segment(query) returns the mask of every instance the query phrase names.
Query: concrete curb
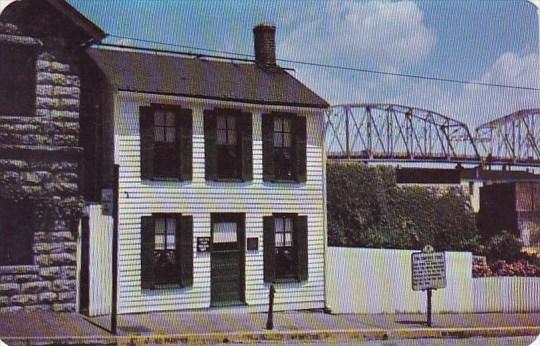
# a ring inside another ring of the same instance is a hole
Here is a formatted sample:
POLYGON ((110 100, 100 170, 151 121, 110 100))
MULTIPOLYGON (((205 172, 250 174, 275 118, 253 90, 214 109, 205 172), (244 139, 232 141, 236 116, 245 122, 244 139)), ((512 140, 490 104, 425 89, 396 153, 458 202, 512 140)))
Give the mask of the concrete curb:
POLYGON ((158 334, 135 336, 90 336, 42 337, 0 337, 8 346, 29 345, 106 345, 131 346, 155 344, 196 344, 241 343, 250 344, 268 341, 278 342, 295 341, 348 341, 389 340, 431 338, 439 339, 452 338, 487 337, 535 336, 540 334, 540 327, 482 327, 478 328, 430 328, 396 329, 325 330, 301 331, 276 331, 188 334, 162 335, 158 334))

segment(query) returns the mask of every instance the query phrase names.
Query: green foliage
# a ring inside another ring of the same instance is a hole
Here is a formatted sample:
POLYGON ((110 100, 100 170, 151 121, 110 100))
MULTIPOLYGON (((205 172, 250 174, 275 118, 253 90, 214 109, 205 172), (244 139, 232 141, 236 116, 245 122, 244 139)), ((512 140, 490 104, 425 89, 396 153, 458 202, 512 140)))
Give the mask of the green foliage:
POLYGON ((392 167, 377 166, 373 167, 355 163, 329 163, 327 171, 328 215, 328 245, 335 246, 402 248, 420 249, 426 244, 431 244, 438 250, 471 250, 476 247, 478 239, 474 216, 467 199, 460 189, 435 189, 415 186, 397 187, 395 179, 395 173, 392 167))
POLYGON ((510 262, 525 258, 521 251, 523 245, 520 239, 511 233, 505 230, 504 230, 494 235, 490 238, 482 249, 482 255, 486 256, 489 262, 494 262, 498 260, 504 260, 510 262))

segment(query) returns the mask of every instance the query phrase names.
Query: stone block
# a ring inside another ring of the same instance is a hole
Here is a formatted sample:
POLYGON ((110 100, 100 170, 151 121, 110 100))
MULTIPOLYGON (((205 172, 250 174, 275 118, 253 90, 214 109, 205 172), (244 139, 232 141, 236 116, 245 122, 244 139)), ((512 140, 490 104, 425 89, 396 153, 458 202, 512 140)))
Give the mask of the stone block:
POLYGON ((56 292, 60 292, 75 291, 76 287, 75 281, 73 280, 55 280, 53 283, 53 291, 56 292))
POLYGON ((0 267, 0 275, 7 274, 34 274, 39 272, 39 266, 35 265, 19 265, 17 266, 6 266, 0 267))
POLYGON ((24 295, 15 295, 10 298, 10 304, 15 305, 19 305, 23 306, 28 305, 37 304, 38 300, 37 295, 33 295, 28 294, 24 295))
POLYGON ((38 255, 34 257, 36 263, 41 266, 50 266, 51 264, 50 255, 46 254, 41 254, 43 255, 38 255))
POLYGON ((76 292, 72 291, 70 292, 62 292, 58 294, 58 302, 63 302, 61 303, 70 302, 75 302, 76 300, 76 292))
POLYGON ((36 96, 47 97, 49 97, 53 95, 53 93, 54 87, 51 85, 37 85, 36 88, 36 96))
POLYGON ((49 61, 41 59, 38 59, 36 65, 37 70, 40 71, 44 71, 49 72, 51 69, 51 64, 53 64, 49 61))
POLYGON ((78 137, 73 135, 58 134, 53 136, 53 144, 59 146, 77 146, 78 144, 78 137))
POLYGON ((36 110, 35 112, 37 116, 40 116, 47 117, 51 116, 51 110, 47 108, 36 108, 36 110))
POLYGON ((52 303, 57 301, 58 297, 58 296, 56 293, 52 292, 46 292, 38 295, 38 299, 39 303, 52 303))
POLYGON ((54 119, 55 120, 65 122, 71 121, 75 122, 78 121, 79 117, 79 113, 77 111, 59 110, 51 110, 51 115, 54 119))
POLYGON ((13 283, 14 281, 14 276, 12 275, 0 275, 0 283, 13 283))
POLYGON ((40 279, 38 275, 34 274, 17 274, 19 275, 15 275, 14 278, 15 282, 20 283, 26 283, 34 281, 39 281, 40 279))
POLYGON ((51 306, 49 305, 29 305, 31 306, 26 306, 24 307, 24 311, 28 312, 43 311, 47 311, 51 310, 51 306))
POLYGON ((14 295, 20 293, 20 285, 15 283, 7 283, 3 284, 0 284, 0 296, 9 296, 14 295))
POLYGON ((74 303, 64 303, 62 304, 53 304, 52 307, 53 311, 58 312, 74 312, 76 309, 76 304, 74 303))
POLYGON ((58 109, 63 110, 69 110, 74 111, 79 109, 79 100, 78 98, 74 98, 62 97, 64 98, 60 98, 56 99, 56 103, 55 107, 58 109))
POLYGON ((53 72, 65 73, 69 73, 71 69, 70 65, 54 61, 55 62, 52 62, 50 67, 53 72))
POLYGON ((51 282, 37 281, 39 282, 30 282, 21 284, 21 290, 23 294, 33 294, 46 292, 51 290, 52 285, 51 282))
POLYGON ((39 96, 37 97, 36 98, 36 108, 45 108, 47 109, 56 108, 58 103, 58 100, 54 98, 50 97, 47 97, 39 96))
POLYGON ((46 280, 51 279, 56 279, 60 277, 60 267, 46 267, 40 269, 39 274, 41 277, 41 278, 46 280))
POLYGON ((54 232, 50 233, 50 238, 52 242, 75 241, 73 240, 75 240, 71 232, 67 231, 63 231, 59 232, 54 232))
POLYGON ((49 255, 50 261, 50 265, 60 265, 58 266, 67 265, 75 265, 76 263, 76 256, 73 254, 69 254, 63 253, 61 254, 53 254, 49 255))
POLYGON ((52 92, 53 96, 58 97, 62 97, 69 96, 74 98, 77 99, 80 97, 80 88, 73 86, 69 87, 59 86, 55 86, 52 90, 52 92))
POLYGON ((57 73, 45 72, 39 71, 37 74, 37 84, 45 84, 64 85, 68 85, 68 80, 66 75, 61 73, 57 73))
POLYGON ((9 313, 21 311, 24 308, 21 306, 9 306, 7 307, 0 307, 0 313, 9 313))
POLYGON ((7 170, 24 170, 28 169, 28 163, 25 161, 20 160, 0 159, 0 170, 4 171, 7 170))
POLYGON ((75 280, 76 278, 76 267, 74 266, 66 266, 61 268, 61 278, 64 279, 71 280, 75 280))

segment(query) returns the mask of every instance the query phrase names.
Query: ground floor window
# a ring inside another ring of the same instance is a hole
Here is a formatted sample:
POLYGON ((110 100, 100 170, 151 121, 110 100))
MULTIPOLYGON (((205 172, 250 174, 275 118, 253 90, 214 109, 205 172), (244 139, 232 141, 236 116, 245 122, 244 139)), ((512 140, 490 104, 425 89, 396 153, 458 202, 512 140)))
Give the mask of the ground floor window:
POLYGON ((193 242, 192 217, 179 214, 153 214, 152 216, 142 217, 141 222, 141 288, 158 288, 164 286, 171 285, 188 286, 192 284, 193 270, 193 242))
POLYGON ((272 282, 282 280, 293 280, 302 281, 307 280, 308 256, 307 217, 294 214, 274 214, 273 216, 265 217, 263 221, 264 233, 264 277, 266 282, 272 282))
POLYGON ((32 252, 34 228, 33 222, 32 207, 30 202, 21 202, 5 201, 0 201, 0 266, 19 265, 33 265, 33 250, 32 252))

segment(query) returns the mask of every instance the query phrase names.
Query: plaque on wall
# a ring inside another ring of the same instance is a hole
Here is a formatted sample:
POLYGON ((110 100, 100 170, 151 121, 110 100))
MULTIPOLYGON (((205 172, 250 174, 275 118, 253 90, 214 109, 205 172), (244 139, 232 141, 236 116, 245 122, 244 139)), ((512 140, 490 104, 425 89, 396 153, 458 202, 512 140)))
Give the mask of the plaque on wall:
POLYGON ((197 252, 209 252, 211 243, 210 241, 210 237, 197 237, 197 252))
POLYGON ((257 251, 258 249, 258 238, 254 237, 256 238, 247 238, 247 250, 250 251, 257 251))

